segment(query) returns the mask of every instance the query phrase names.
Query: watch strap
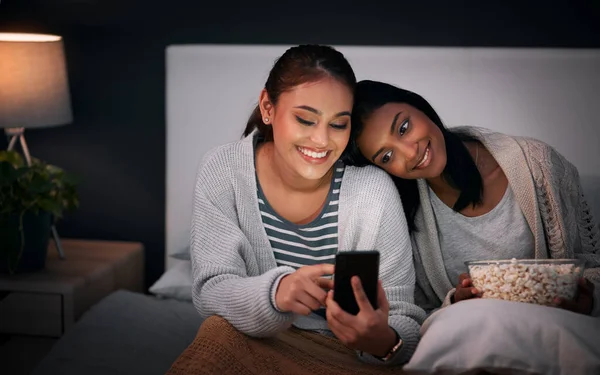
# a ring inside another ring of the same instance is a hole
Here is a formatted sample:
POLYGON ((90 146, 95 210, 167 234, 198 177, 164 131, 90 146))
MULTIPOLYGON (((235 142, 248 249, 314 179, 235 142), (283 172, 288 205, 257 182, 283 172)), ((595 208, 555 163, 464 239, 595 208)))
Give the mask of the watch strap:
POLYGON ((396 336, 396 339, 395 344, 388 352, 385 356, 381 357, 375 357, 383 361, 388 361, 400 348, 403 342, 398 333, 395 329, 392 328, 396 336))

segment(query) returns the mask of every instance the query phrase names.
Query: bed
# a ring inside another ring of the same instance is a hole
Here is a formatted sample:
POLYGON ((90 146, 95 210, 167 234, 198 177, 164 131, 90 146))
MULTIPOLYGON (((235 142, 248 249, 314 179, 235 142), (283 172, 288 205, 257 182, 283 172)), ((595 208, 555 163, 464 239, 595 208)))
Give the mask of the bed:
MULTIPOLYGON (((150 295, 121 291, 110 295, 89 310, 72 329, 61 338, 35 371, 35 375, 64 374, 162 374, 193 339, 201 321, 191 302, 191 283, 188 242, 193 184, 199 159, 213 146, 239 139, 273 61, 288 46, 178 45, 166 49, 167 160, 166 239, 165 247, 166 271, 150 289, 150 295)), ((387 81, 418 92, 430 100, 449 126, 468 124, 487 127, 511 134, 536 137, 554 146, 578 167, 586 194, 596 217, 600 217, 600 133, 596 129, 596 112, 600 104, 600 51, 568 49, 443 48, 341 46, 340 50, 348 57, 359 79, 375 79, 387 81)))
POLYGON ((202 321, 191 303, 174 299, 162 299, 144 294, 121 290, 109 295, 88 311, 72 330, 56 343, 47 357, 42 361, 33 374, 42 375, 58 374, 65 375, 148 374, 164 374, 176 358, 192 341, 202 321))

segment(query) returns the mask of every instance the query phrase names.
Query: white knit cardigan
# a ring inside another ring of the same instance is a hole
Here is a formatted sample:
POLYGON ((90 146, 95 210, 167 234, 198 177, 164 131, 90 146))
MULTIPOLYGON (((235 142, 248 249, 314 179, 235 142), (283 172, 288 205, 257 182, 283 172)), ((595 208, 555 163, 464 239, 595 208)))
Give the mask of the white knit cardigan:
MULTIPOLYGON (((452 128, 472 136, 479 140, 496 160, 504 172, 535 239, 535 258, 576 258, 586 260, 584 276, 595 284, 594 309, 591 315, 600 316, 600 231, 583 194, 576 167, 549 145, 536 139, 504 135, 484 128, 463 126, 452 128)), ((418 230, 412 234, 412 239, 417 277, 417 285, 415 301, 428 312, 450 304, 450 298, 454 293, 457 280, 449 280, 443 261, 434 214, 431 206, 427 184, 424 180, 418 180, 420 207, 414 220, 418 230)))

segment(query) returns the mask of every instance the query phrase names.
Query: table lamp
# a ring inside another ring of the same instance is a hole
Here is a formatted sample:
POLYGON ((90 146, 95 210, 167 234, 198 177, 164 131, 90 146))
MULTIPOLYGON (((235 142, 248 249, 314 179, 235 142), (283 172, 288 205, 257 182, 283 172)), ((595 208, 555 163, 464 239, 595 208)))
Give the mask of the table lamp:
MULTIPOLYGON (((6 135, 10 137, 8 149, 12 150, 19 142, 28 165, 31 165, 31 157, 24 136, 24 129, 30 129, 57 126, 72 123, 72 112, 64 52, 63 42, 60 36, 55 35, 20 33, 0 33, 0 128, 4 128, 6 135)), ((55 226, 51 225, 52 234, 61 258, 65 258, 55 226)))

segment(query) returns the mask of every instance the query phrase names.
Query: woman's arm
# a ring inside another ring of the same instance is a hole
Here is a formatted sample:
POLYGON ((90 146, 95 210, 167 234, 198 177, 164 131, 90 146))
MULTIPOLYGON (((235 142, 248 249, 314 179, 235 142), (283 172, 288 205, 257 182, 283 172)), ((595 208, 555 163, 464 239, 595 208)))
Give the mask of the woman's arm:
POLYGON ((224 176, 230 175, 228 171, 201 170, 198 175, 194 195, 190 245, 193 276, 193 302, 201 316, 219 315, 226 319, 237 329, 251 336, 260 337, 273 335, 289 327, 294 319, 294 314, 281 312, 276 309, 272 302, 272 293, 275 287, 275 282, 282 276, 295 270, 290 267, 276 267, 261 275, 249 276, 248 269, 258 270, 252 246, 239 227, 235 214, 235 209, 227 209, 227 204, 234 205, 233 194, 226 190, 230 184, 224 176))
MULTIPOLYGON (((398 334, 403 344, 391 359, 387 360, 390 365, 405 363, 413 354, 420 339, 420 326, 426 317, 425 311, 414 303, 415 281, 415 271, 410 237, 400 198, 390 179, 389 189, 383 189, 382 194, 386 197, 385 202, 378 226, 379 230, 377 234, 376 249, 380 251, 380 277, 389 305, 389 316, 388 323, 398 334)), ((381 363, 381 360, 363 352, 361 359, 373 363, 381 363)))
POLYGON ((564 181, 570 180, 575 189, 574 200, 571 204, 576 208, 576 219, 580 243, 581 246, 575 246, 575 257, 586 261, 584 277, 594 284, 595 289, 594 294, 594 298, 592 311, 590 315, 600 317, 600 230, 586 199, 581 187, 579 175, 575 166, 565 160, 566 169, 564 181))
POLYGON ((579 174, 576 167, 552 147, 540 142, 545 151, 545 159, 539 163, 545 178, 536 180, 539 195, 541 191, 540 205, 541 215, 545 222, 545 229, 550 254, 555 253, 556 248, 560 254, 566 252, 573 254, 575 258, 586 260, 584 276, 595 285, 594 305, 591 315, 600 317, 600 231, 586 200, 581 185, 579 174))

